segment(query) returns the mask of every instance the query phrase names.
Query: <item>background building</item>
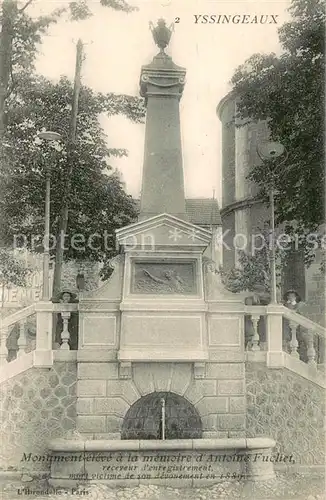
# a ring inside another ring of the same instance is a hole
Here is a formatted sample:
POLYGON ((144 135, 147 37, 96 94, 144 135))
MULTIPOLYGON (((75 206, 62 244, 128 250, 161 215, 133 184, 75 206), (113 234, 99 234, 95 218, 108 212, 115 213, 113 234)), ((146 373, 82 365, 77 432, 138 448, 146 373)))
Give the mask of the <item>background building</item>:
MULTIPOLYGON (((223 248, 223 266, 227 270, 237 264, 237 251, 235 247, 240 246, 245 239, 238 235, 244 235, 248 242, 247 249, 250 252, 252 235, 261 232, 269 222, 270 216, 269 207, 257 199, 258 189, 256 185, 247 178, 252 167, 260 161, 257 152, 257 144, 268 139, 269 133, 266 121, 253 122, 249 120, 241 121, 236 118, 236 95, 231 92, 220 101, 217 107, 217 114, 222 124, 222 202, 221 213, 223 233, 227 233, 224 238, 225 243, 231 249, 223 248)), ((289 289, 296 289, 301 296, 306 305, 304 313, 313 320, 325 325, 325 280, 320 268, 322 257, 322 252, 318 250, 314 261, 309 268, 305 267, 302 251, 294 250, 288 251, 288 253, 282 273, 281 293, 289 289)))

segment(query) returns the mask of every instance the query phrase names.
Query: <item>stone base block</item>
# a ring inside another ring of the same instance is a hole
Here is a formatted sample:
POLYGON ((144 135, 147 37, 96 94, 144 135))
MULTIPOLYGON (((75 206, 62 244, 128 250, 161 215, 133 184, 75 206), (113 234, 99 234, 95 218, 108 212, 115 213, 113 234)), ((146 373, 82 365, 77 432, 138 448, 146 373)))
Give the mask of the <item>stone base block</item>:
POLYGON ((245 430, 246 418, 247 417, 243 414, 235 415, 228 414, 224 414, 226 415, 218 415, 217 425, 219 430, 225 430, 232 431, 241 430, 245 430))
POLYGON ((232 479, 251 481, 256 481, 274 478, 272 451, 275 445, 275 441, 266 438, 240 439, 226 439, 170 440, 166 441, 150 440, 143 441, 135 440, 127 440, 117 441, 107 440, 79 441, 55 440, 48 444, 53 456, 66 457, 70 460, 52 460, 51 465, 51 485, 63 487, 73 487, 81 482, 84 487, 88 484, 103 482, 112 487, 119 486, 129 486, 141 484, 161 485, 179 487, 195 487, 213 484, 232 479))
POLYGON ((95 433, 94 435, 94 439, 97 440, 120 440, 121 438, 121 433, 119 432, 109 432, 107 433, 95 433))

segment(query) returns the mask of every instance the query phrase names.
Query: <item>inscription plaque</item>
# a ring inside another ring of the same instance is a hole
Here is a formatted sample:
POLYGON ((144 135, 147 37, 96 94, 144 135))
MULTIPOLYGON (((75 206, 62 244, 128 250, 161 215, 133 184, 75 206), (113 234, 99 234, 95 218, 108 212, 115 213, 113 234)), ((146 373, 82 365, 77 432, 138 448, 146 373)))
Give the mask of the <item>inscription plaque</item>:
POLYGON ((193 486, 204 484, 212 484, 229 479, 238 480, 251 480, 271 479, 275 477, 273 466, 274 462, 295 463, 292 456, 283 455, 279 452, 273 454, 275 441, 267 438, 225 439, 129 440, 124 441, 114 440, 102 440, 78 441, 59 439, 50 442, 51 456, 51 483, 57 485, 104 482, 113 486, 120 485, 152 484, 193 486))
POLYGON ((63 477, 70 480, 93 482, 102 481, 117 484, 143 483, 148 484, 168 484, 181 483, 190 485, 197 484, 211 484, 225 480, 226 478, 239 480, 245 478, 246 464, 249 457, 235 451, 231 452, 205 453, 188 450, 181 451, 177 450, 163 451, 142 450, 142 451, 87 452, 79 457, 76 453, 71 467, 56 461, 52 463, 52 478, 63 477), (83 467, 76 467, 79 458, 83 461, 83 467))

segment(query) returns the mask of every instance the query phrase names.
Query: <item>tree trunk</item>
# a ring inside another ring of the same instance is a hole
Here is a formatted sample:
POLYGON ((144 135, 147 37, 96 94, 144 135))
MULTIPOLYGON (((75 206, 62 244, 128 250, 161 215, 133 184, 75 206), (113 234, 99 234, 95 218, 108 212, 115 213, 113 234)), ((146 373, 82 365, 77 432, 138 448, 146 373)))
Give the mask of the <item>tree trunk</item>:
POLYGON ((67 166, 68 164, 66 175, 59 229, 57 237, 56 246, 55 263, 53 281, 53 289, 52 291, 53 297, 56 297, 60 291, 61 287, 61 280, 64 251, 64 237, 67 230, 69 209, 69 199, 71 183, 71 177, 72 173, 76 138, 77 121, 81 71, 83 48, 82 42, 79 38, 77 45, 75 74, 73 98, 71 116, 69 135, 67 166))
POLYGON ((2 142, 5 131, 5 103, 8 91, 11 70, 12 62, 12 46, 14 31, 14 21, 18 11, 17 6, 17 0, 3 0, 2 9, 2 21, 0 37, 0 146, 2 142))

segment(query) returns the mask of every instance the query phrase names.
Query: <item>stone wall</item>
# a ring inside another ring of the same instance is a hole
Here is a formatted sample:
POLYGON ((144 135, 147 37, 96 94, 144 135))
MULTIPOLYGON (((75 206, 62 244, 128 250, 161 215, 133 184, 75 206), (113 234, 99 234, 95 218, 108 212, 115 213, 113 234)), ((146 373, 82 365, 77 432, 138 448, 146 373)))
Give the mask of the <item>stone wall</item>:
POLYGON ((200 379, 194 379, 193 363, 134 363, 132 369, 132 378, 128 380, 119 379, 119 368, 116 362, 78 362, 77 403, 77 431, 90 438, 101 439, 119 439, 123 419, 131 405, 137 401, 140 397, 156 391, 170 391, 187 399, 197 410, 201 418, 203 426, 203 437, 243 437, 245 427, 244 365, 244 363, 207 363, 204 378, 200 379))
POLYGON ((277 450, 285 454, 292 454, 298 465, 320 465, 324 463, 323 401, 324 391, 313 383, 285 369, 269 369, 261 364, 251 363, 246 364, 246 388, 243 374, 244 364, 207 362, 204 379, 195 379, 192 363, 134 363, 132 371, 132 379, 119 379, 118 362, 78 362, 78 377, 75 363, 56 362, 51 369, 33 368, 5 382, 0 387, 1 405, 0 436, 1 444, 0 469, 15 468, 29 470, 47 470, 48 464, 36 462, 21 462, 23 454, 42 455, 47 453, 46 444, 50 439, 65 436, 76 428, 86 437, 98 439, 113 438, 119 439, 123 419, 128 410, 140 397, 155 391, 170 391, 185 397, 197 410, 203 423, 203 438, 228 437, 253 437, 266 436, 276 439, 277 450), (76 412, 76 376, 78 398, 76 412), (245 423, 245 410, 247 404, 247 418, 245 423))
POLYGON ((325 456, 324 429, 324 390, 313 383, 285 369, 270 369, 260 364, 254 363, 246 363, 247 418, 247 437, 269 436, 277 441, 276 451, 292 456, 298 465, 310 466, 324 464, 325 456))
POLYGON ((224 247, 222 247, 222 259, 223 269, 228 270, 232 268, 235 264, 235 252, 234 248, 235 226, 235 214, 233 210, 225 215, 222 216, 223 226, 222 230, 223 236, 223 240, 225 243, 224 247))
POLYGON ((325 292, 326 286, 325 279, 325 275, 321 270, 321 265, 323 257, 322 253, 319 249, 316 253, 316 259, 306 271, 306 295, 305 302, 306 306, 303 312, 303 314, 312 320, 326 327, 325 306, 325 292))
POLYGON ((66 288, 77 291, 76 284, 76 277, 78 272, 82 272, 85 277, 85 290, 89 291, 95 289, 99 286, 100 282, 99 275, 100 267, 98 263, 91 262, 86 260, 84 261, 68 261, 63 264, 61 289, 66 288))
POLYGON ((46 471, 50 465, 45 463, 21 461, 24 453, 42 455, 46 454, 46 444, 50 439, 64 436, 70 431, 75 429, 76 415, 76 363, 55 362, 51 369, 43 368, 33 368, 8 380, 0 385, 1 408, 0 429, 1 454, 0 459, 0 469, 15 468, 29 470, 39 470, 46 471))
POLYGON ((235 115, 235 103, 233 99, 226 100, 221 110, 220 119, 222 123, 222 182, 223 186, 222 199, 222 206, 225 207, 234 201, 235 193, 235 123, 234 119, 235 115))

